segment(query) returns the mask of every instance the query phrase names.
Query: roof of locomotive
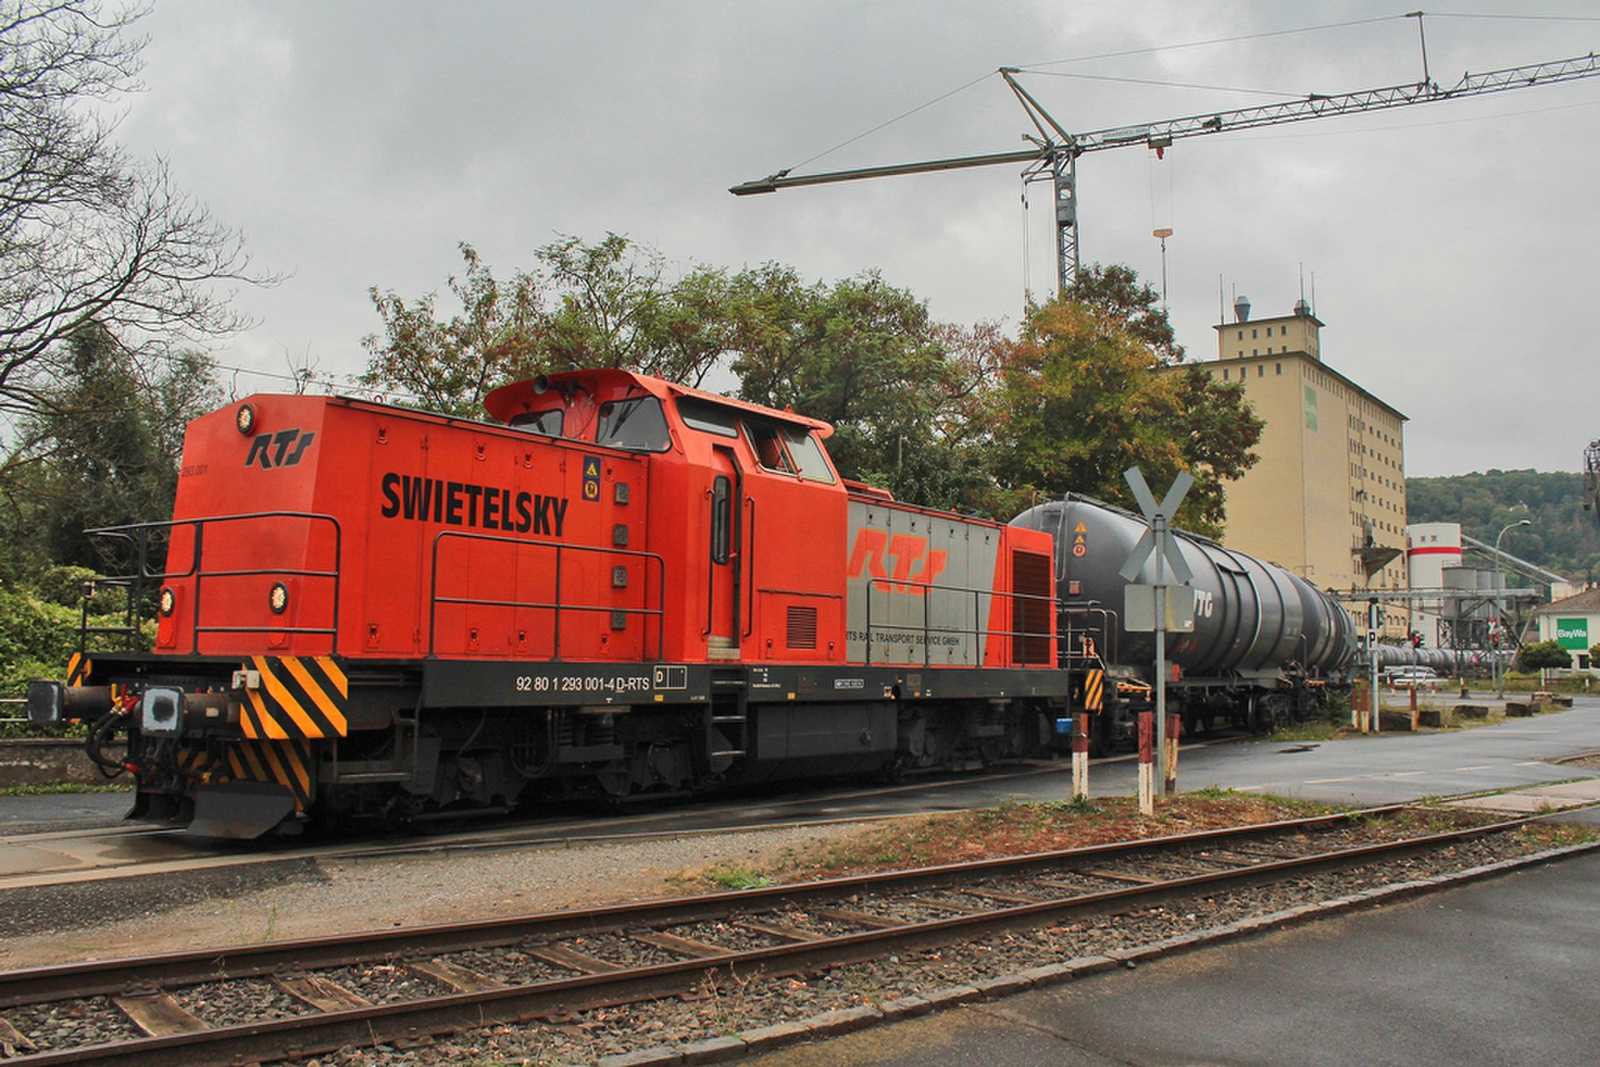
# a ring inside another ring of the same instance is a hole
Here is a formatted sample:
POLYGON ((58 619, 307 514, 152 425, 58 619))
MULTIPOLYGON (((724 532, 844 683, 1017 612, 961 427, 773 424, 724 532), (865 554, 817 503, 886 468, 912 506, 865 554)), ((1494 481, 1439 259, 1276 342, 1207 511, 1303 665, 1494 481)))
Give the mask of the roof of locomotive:
POLYGON ((577 389, 609 399, 624 396, 635 390, 666 400, 689 398, 814 430, 821 437, 827 437, 834 431, 830 423, 788 411, 782 411, 670 382, 660 378, 617 369, 595 368, 554 373, 504 385, 490 392, 484 401, 485 408, 492 417, 507 424, 517 415, 538 409, 532 398, 552 392, 569 393, 577 389))

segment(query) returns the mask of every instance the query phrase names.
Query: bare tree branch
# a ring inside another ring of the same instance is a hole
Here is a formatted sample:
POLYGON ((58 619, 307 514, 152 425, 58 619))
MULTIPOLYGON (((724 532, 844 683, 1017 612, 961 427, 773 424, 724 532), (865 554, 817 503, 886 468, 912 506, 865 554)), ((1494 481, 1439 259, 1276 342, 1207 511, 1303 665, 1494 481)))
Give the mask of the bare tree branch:
POLYGON ((111 102, 136 89, 143 40, 128 33, 147 8, 121 4, 108 11, 100 0, 0 0, 0 412, 25 413, 38 407, 47 355, 87 322, 96 321, 133 347, 225 335, 249 324, 228 305, 238 283, 271 284, 276 278, 252 272, 240 235, 174 184, 164 160, 134 161, 110 139, 114 126, 91 105, 111 102))

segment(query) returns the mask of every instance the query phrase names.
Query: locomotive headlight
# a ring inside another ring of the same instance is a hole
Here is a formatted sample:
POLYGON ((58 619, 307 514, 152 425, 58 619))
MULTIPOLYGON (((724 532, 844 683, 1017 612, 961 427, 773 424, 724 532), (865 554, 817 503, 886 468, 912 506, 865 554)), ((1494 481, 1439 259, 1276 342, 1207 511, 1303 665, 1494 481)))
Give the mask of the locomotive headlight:
POLYGON ((171 587, 163 587, 160 591, 158 601, 158 609, 161 617, 169 617, 173 614, 176 604, 176 593, 171 587))
POLYGON ((256 412, 252 405, 247 403, 240 406, 236 414, 236 427, 241 434, 248 435, 254 431, 256 424, 256 412))
POLYGON ((286 585, 281 582, 276 582, 272 587, 269 594, 269 606, 272 612, 279 615, 284 614, 289 604, 289 592, 286 585))
POLYGON ((145 735, 172 737, 181 733, 184 723, 185 698, 182 691, 170 688, 152 688, 146 690, 141 701, 140 728, 145 735))

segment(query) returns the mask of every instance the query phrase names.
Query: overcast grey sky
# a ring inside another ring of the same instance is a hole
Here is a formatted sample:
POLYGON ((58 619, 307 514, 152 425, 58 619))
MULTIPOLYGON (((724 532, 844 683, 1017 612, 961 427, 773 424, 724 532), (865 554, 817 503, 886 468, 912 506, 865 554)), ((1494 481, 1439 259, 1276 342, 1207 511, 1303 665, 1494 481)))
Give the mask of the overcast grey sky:
MULTIPOLYGON (((223 364, 275 375, 307 362, 322 374, 355 374, 366 363, 359 339, 379 327, 366 292, 373 285, 412 297, 443 287, 465 240, 502 276, 533 264, 532 251, 561 233, 597 240, 610 230, 658 248, 679 269, 780 261, 828 282, 870 269, 926 299, 939 320, 1017 322, 1029 285, 1042 296, 1054 285, 1048 187, 1022 188, 1019 166, 897 178, 735 199, 726 188, 799 163, 971 82, 965 89, 799 169, 811 171, 1016 149, 1031 126, 994 69, 1046 63, 1026 84, 1067 129, 1087 130, 1270 102, 1262 93, 1334 93, 1420 80, 1417 25, 1398 4, 1186 0, 927 2, 277 2, 160 0, 146 21, 145 92, 128 100, 120 136, 133 151, 165 155, 178 182, 245 234, 257 266, 293 275, 276 289, 241 291, 237 304, 259 324, 216 352, 223 364)), ((1407 415, 1407 473, 1433 476, 1495 467, 1578 470, 1583 445, 1600 435, 1592 316, 1600 301, 1594 257, 1600 235, 1600 79, 1178 142, 1159 161, 1143 146, 1089 154, 1079 161, 1083 259, 1127 264, 1159 283, 1158 226, 1168 226, 1168 289, 1178 337, 1194 356, 1214 356, 1220 292, 1248 294, 1257 317, 1287 313, 1314 274, 1325 361, 1407 415)), ((1579 0, 1457 4, 1425 21, 1434 81, 1600 50, 1600 9, 1579 0)), ((284 387, 259 373, 238 374, 239 393, 284 387)))

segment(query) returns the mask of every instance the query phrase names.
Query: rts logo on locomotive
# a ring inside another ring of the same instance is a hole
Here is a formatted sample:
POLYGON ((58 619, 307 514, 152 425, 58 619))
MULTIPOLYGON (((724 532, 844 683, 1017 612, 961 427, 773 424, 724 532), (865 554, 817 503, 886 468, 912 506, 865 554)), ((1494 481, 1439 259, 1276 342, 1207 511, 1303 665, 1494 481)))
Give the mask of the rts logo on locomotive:
POLYGON ((273 433, 269 432, 258 435, 253 439, 245 463, 246 468, 259 464, 265 470, 298 465, 316 437, 315 431, 303 433, 297 426, 273 433))

